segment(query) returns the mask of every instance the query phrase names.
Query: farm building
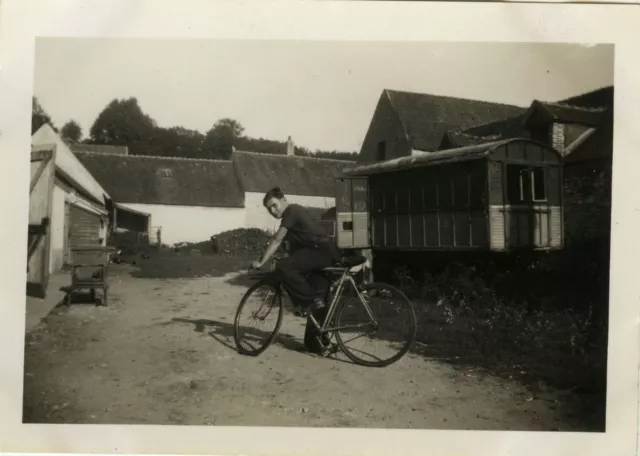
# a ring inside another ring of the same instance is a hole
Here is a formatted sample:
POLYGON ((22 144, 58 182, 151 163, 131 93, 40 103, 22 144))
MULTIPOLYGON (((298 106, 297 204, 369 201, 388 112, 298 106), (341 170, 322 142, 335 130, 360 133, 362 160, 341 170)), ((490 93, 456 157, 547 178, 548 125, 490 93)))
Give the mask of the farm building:
POLYGON ((449 130, 502 120, 524 113, 527 109, 508 105, 456 98, 390 90, 384 90, 378 102, 357 159, 358 163, 373 163, 408 156, 415 150, 424 151, 434 151, 442 148, 441 144, 449 130))
POLYGON ((293 143, 289 137, 286 155, 277 155, 238 151, 233 152, 232 161, 245 196, 246 217, 244 226, 272 230, 277 229, 279 222, 266 211, 263 205, 264 194, 275 186, 279 186, 285 194, 289 202, 296 203, 308 208, 319 218, 328 210, 335 206, 335 192, 336 178, 342 174, 342 169, 354 163, 350 161, 293 156, 293 143))
POLYGON ((542 112, 535 118, 533 112, 529 123, 546 132, 545 142, 560 151, 564 158, 564 208, 567 239, 585 239, 600 240, 608 244, 610 235, 611 213, 613 142, 613 86, 602 89, 555 103, 539 104, 531 108, 542 112), (534 125, 533 118, 537 121, 534 125))
POLYGON ((245 225, 244 197, 231 161, 125 155, 104 153, 76 152, 77 157, 90 172, 110 193, 115 203, 114 226, 139 231, 146 231, 152 236, 160 229, 162 243, 170 245, 181 242, 198 242, 209 239, 212 235, 245 225), (129 210, 128 214, 119 216, 122 209, 129 210))
POLYGON ((89 150, 82 144, 75 147, 77 157, 91 173, 113 195, 112 224, 115 230, 129 230, 148 234, 151 239, 159 229, 162 243, 170 245, 181 242, 201 242, 221 232, 242 227, 275 230, 279 222, 270 216, 262 204, 264 194, 275 186, 280 186, 290 201, 305 206, 319 219, 325 211, 335 205, 335 180, 344 167, 354 162, 293 156, 293 142, 289 138, 287 154, 276 155, 234 150, 230 160, 212 160, 171 157, 132 156, 123 151, 110 152, 109 146, 89 150))
POLYGON ((29 239, 37 242, 37 250, 30 256, 28 283, 45 282, 49 273, 59 270, 63 265, 69 263, 71 249, 83 245, 105 245, 108 226, 108 209, 110 195, 97 181, 70 150, 58 135, 49 125, 45 124, 32 135, 30 210, 30 227, 42 224, 43 218, 48 220, 46 235, 38 239, 37 235, 29 239))

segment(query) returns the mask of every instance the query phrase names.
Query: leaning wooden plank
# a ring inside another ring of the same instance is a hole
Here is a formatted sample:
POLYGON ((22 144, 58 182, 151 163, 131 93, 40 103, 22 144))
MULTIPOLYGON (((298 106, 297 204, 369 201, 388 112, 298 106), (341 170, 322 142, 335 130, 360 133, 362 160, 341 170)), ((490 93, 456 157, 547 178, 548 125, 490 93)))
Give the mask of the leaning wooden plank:
POLYGON ((48 228, 52 213, 52 205, 55 169, 55 146, 44 145, 32 148, 31 164, 32 168, 32 180, 30 184, 29 213, 29 222, 31 234, 31 240, 28 251, 27 294, 31 296, 42 298, 46 297, 46 292, 49 276, 49 254, 51 239, 51 234, 48 228))

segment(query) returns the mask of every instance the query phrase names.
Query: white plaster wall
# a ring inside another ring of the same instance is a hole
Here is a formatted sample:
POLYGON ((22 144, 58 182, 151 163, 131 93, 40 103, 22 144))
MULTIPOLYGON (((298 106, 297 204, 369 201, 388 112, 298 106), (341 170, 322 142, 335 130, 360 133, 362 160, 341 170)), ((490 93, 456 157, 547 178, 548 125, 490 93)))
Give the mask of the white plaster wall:
POLYGON ((124 207, 151 214, 150 226, 155 227, 162 227, 162 243, 170 245, 181 242, 199 242, 209 240, 212 235, 225 231, 243 227, 245 222, 245 208, 217 208, 194 206, 155 205, 147 204, 119 203, 124 207))
POLYGON ((54 185, 52 204, 52 212, 50 230, 51 235, 50 242, 50 247, 49 264, 50 272, 54 272, 59 270, 63 266, 64 254, 63 250, 64 246, 64 228, 65 202, 66 192, 58 186, 54 185))
MULTIPOLYGON (((246 192, 245 196, 246 216, 245 227, 258 228, 275 232, 280 224, 280 220, 273 218, 264 207, 263 203, 264 193, 246 192)), ((299 195, 286 195, 287 202, 299 204, 303 206, 310 207, 322 208, 327 210, 335 206, 335 198, 331 197, 301 196, 299 195)))

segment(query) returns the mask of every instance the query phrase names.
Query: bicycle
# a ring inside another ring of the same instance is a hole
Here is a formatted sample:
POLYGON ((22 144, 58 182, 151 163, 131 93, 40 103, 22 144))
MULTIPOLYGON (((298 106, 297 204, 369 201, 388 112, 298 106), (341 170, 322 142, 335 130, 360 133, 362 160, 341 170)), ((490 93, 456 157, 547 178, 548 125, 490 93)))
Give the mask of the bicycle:
MULTIPOLYGON (((325 275, 331 283, 324 300, 329 304, 324 322, 320 325, 311 311, 307 317, 314 327, 318 338, 326 335, 329 342, 335 334, 337 347, 333 346, 333 354, 339 350, 357 364, 370 367, 385 367, 400 360, 410 349, 415 341, 417 330, 417 320, 412 303, 399 289, 388 284, 376 282, 357 284, 353 277, 364 268, 366 258, 362 256, 345 257, 337 264, 314 273, 325 275), (373 356, 372 360, 364 359, 358 350, 347 347, 347 343, 362 337, 370 339, 373 334, 379 335, 382 341, 373 344, 378 348, 396 348, 397 352, 388 358, 383 359, 373 356), (365 322, 352 324, 344 324, 352 308, 348 305, 352 301, 360 305, 355 310, 364 310, 365 322), (340 333, 367 327, 369 330, 362 335, 348 340, 340 333), (377 313, 372 309, 375 298, 391 299, 377 313), (405 312, 406 320, 389 318, 389 313, 394 310, 405 312), (389 329, 400 329, 404 333, 399 337, 392 337, 389 329)), ((234 338, 239 353, 251 356, 259 356, 274 342, 281 327, 284 311, 283 296, 286 292, 280 280, 275 276, 274 271, 255 271, 248 272, 257 282, 250 287, 241 300, 234 319, 234 338), (272 331, 247 331, 246 336, 240 322, 242 313, 252 297, 257 297, 262 301, 257 311, 249 313, 252 319, 262 323, 272 316, 275 322, 272 331), (252 348, 250 341, 263 340, 252 348)))

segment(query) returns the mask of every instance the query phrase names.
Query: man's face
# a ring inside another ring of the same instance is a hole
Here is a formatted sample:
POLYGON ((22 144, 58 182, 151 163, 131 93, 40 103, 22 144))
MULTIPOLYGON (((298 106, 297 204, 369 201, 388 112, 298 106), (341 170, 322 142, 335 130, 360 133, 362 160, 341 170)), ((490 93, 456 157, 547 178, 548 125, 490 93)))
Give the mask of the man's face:
POLYGON ((286 201, 283 199, 278 199, 274 197, 266 201, 265 207, 273 217, 278 219, 282 218, 284 211, 286 207, 286 201))

